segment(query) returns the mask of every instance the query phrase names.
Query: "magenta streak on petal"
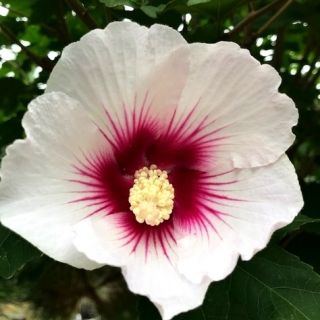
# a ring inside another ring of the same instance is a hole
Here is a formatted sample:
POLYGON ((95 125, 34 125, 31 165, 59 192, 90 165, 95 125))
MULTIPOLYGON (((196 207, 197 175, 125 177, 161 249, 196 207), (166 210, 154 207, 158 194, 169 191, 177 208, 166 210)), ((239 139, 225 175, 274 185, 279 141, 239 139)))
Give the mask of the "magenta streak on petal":
POLYGON ((185 143, 191 139, 194 144, 201 141, 212 142, 228 138, 229 137, 224 137, 207 140, 204 139, 214 135, 219 132, 228 127, 228 125, 222 127, 206 133, 207 128, 215 123, 217 119, 214 119, 208 122, 209 115, 205 116, 200 123, 195 126, 197 128, 191 129, 197 117, 192 117, 199 104, 201 99, 198 100, 198 101, 187 115, 185 116, 183 121, 172 130, 172 126, 174 119, 176 115, 175 111, 169 124, 166 134, 162 136, 165 137, 174 136, 176 141, 181 143, 185 143))
POLYGON ((109 137, 108 136, 99 126, 99 131, 103 136, 106 140, 107 141, 108 141, 110 145, 111 145, 113 149, 116 149, 116 143, 109 137))
POLYGON ((127 105, 123 103, 122 106, 119 106, 119 111, 112 115, 106 107, 104 107, 106 117, 106 121, 104 121, 105 128, 99 128, 99 129, 105 138, 111 145, 120 171, 125 175, 133 175, 135 171, 149 164, 146 157, 146 152, 149 147, 157 138, 159 134, 159 124, 155 116, 151 113, 152 109, 152 100, 148 99, 148 93, 146 93, 140 107, 137 103, 137 97, 135 97, 133 106, 127 105))
POLYGON ((107 154, 100 150, 96 150, 95 152, 87 153, 82 152, 80 156, 75 156, 76 164, 72 165, 76 173, 80 178, 69 180, 72 183, 78 185, 77 190, 82 186, 81 190, 73 192, 76 198, 69 203, 83 203, 85 209, 93 208, 89 210, 88 217, 99 213, 110 214, 129 210, 129 204, 128 200, 129 190, 133 184, 133 178, 124 177, 119 171, 115 160, 107 154))
MULTIPOLYGON (((169 261, 171 262, 170 258, 167 251, 168 251, 168 246, 174 253, 174 248, 172 248, 171 244, 167 237, 167 233, 169 233, 171 239, 174 240, 172 233, 170 232, 171 230, 171 228, 167 228, 166 230, 162 229, 160 230, 159 235, 159 243, 161 250, 169 261)), ((177 242, 173 241, 173 243, 175 243, 177 242)))
POLYGON ((174 122, 175 116, 176 118, 177 109, 175 108, 173 112, 170 120, 168 124, 168 126, 165 132, 161 132, 161 135, 164 137, 168 136, 166 135, 171 135, 171 130, 174 122))
MULTIPOLYGON (((189 128, 185 127, 187 126, 190 119, 192 119, 192 116, 197 107, 200 102, 200 98, 199 100, 191 110, 185 117, 181 124, 173 128, 172 124, 173 126, 174 119, 176 116, 176 111, 173 113, 169 126, 167 130, 162 137, 167 138, 170 136, 175 136, 177 140, 179 140, 181 135, 183 131, 182 132, 183 129, 187 130, 189 128), (180 137, 178 134, 180 131, 180 137)), ((191 126, 191 125, 192 124, 188 125, 191 126)))
POLYGON ((232 226, 227 223, 225 217, 239 218, 222 211, 220 206, 233 207, 233 203, 245 202, 246 200, 225 195, 226 190, 219 190, 219 186, 223 186, 238 183, 234 180, 221 182, 222 177, 227 175, 230 171, 214 175, 194 170, 180 168, 176 168, 169 174, 169 179, 175 190, 175 195, 173 215, 175 227, 181 228, 181 231, 185 233, 196 233, 199 231, 209 239, 212 231, 223 240, 224 235, 219 232, 215 225, 214 221, 219 220, 233 230, 232 226), (220 179, 216 183, 214 179, 220 179))
POLYGON ((214 193, 219 191, 218 190, 208 190, 207 188, 203 188, 202 185, 199 189, 201 192, 202 197, 206 198, 207 199, 217 199, 231 201, 240 201, 242 202, 247 200, 245 200, 229 197, 224 195, 220 195, 216 193, 214 193), (214 192, 212 191, 216 191, 214 192))
MULTIPOLYGON (((198 143, 193 143, 191 137, 189 137, 189 140, 176 142, 175 137, 169 137, 165 139, 161 136, 148 150, 147 155, 149 159, 150 163, 155 163, 161 169, 170 169, 176 167, 182 167, 192 169, 199 169, 203 167, 211 158, 212 154, 212 144, 198 143)), ((217 138, 218 141, 224 138, 217 138)))
POLYGON ((212 215, 217 219, 224 223, 226 225, 231 229, 233 230, 233 228, 221 217, 224 216, 230 216, 230 215, 216 210, 212 208, 207 205, 205 205, 202 203, 201 202, 200 207, 204 213, 202 213, 202 218, 206 218, 206 219, 210 226, 211 226, 221 239, 223 238, 218 234, 218 233, 216 229, 208 218, 208 214, 211 215, 212 215))
MULTIPOLYGON (((77 155, 74 155, 75 162, 72 167, 73 167, 75 178, 67 180, 76 187, 70 192, 75 195, 70 204, 83 206, 78 210, 86 210, 89 217, 99 214, 100 217, 113 215, 118 222, 117 239, 122 246, 128 247, 131 254, 142 253, 146 262, 152 256, 156 255, 159 257, 164 256, 171 262, 176 243, 173 230, 173 222, 169 220, 156 227, 152 227, 145 224, 139 224, 135 219, 134 214, 129 210, 130 205, 128 201, 129 191, 133 184, 133 176, 124 174, 123 170, 120 170, 122 162, 128 167, 134 156, 146 157, 141 152, 145 150, 141 147, 146 142, 151 143, 154 137, 153 124, 148 129, 147 119, 138 113, 136 115, 139 119, 135 131, 135 135, 125 129, 121 131, 126 135, 132 134, 129 136, 123 136, 115 143, 124 142, 124 146, 118 145, 119 151, 124 148, 123 154, 116 154, 115 158, 104 150, 101 146, 95 150, 87 152, 81 150, 77 155), (129 143, 131 139, 135 154, 131 156, 129 146, 125 143, 126 138, 129 143), (142 128, 140 124, 146 122, 146 127, 142 128), (134 148, 138 145, 137 150, 134 148)), ((103 130, 100 131, 109 142, 107 135, 103 130)), ((105 148, 109 151, 110 142, 105 148)), ((141 168, 142 167, 134 167, 134 171, 141 168)), ((129 120, 123 120, 129 123, 129 120)))
POLYGON ((147 107, 148 91, 145 95, 141 108, 139 110, 137 103, 137 98, 135 95, 134 106, 134 110, 138 110, 135 112, 133 112, 133 119, 132 124, 133 122, 133 132, 137 132, 138 128, 144 127, 148 125, 148 119, 151 119, 150 111, 152 104, 152 100, 147 107), (137 120, 138 117, 138 121, 137 120))
MULTIPOLYGON (((149 251, 152 247, 152 243, 150 243, 150 237, 152 234, 148 228, 145 232, 144 243, 145 247, 144 254, 144 259, 145 263, 146 263, 148 259, 148 255, 149 251)), ((156 255, 156 247, 153 246, 153 249, 155 252, 156 255)), ((137 248, 134 249, 137 250, 137 248)))
MULTIPOLYGON (((197 211, 198 218, 197 222, 199 223, 199 227, 201 222, 202 227, 200 229, 202 235, 202 228, 203 228, 205 230, 208 241, 210 238, 210 233, 208 229, 208 227, 212 227, 211 228, 217 235, 221 240, 222 238, 218 231, 213 224, 208 218, 205 214, 200 211, 198 213, 197 211)), ((211 212, 215 214, 215 212, 213 211, 211 212)))
POLYGON ((161 136, 156 140, 148 150, 147 155, 151 163, 156 163, 160 169, 167 169, 175 167, 181 167, 193 169, 198 169, 205 166, 211 158, 215 147, 222 144, 230 138, 230 136, 215 137, 213 136, 225 128, 226 127, 222 127, 209 132, 207 127, 214 123, 215 119, 209 123, 206 123, 206 118, 195 128, 191 129, 193 116, 193 114, 197 105, 196 105, 176 128, 173 128, 173 118, 175 117, 175 113, 173 114, 170 122, 166 130, 162 132, 161 136))
POLYGON ((168 251, 174 252, 174 248, 171 247, 176 243, 173 233, 173 227, 172 222, 168 221, 165 222, 156 227, 149 226, 145 224, 141 224, 136 221, 132 212, 128 212, 128 214, 123 214, 120 221, 118 223, 117 227, 121 229, 119 236, 116 240, 122 243, 122 247, 130 246, 130 255, 139 252, 143 254, 145 262, 147 263, 149 254, 157 254, 159 257, 164 256, 171 262, 171 256, 168 251))

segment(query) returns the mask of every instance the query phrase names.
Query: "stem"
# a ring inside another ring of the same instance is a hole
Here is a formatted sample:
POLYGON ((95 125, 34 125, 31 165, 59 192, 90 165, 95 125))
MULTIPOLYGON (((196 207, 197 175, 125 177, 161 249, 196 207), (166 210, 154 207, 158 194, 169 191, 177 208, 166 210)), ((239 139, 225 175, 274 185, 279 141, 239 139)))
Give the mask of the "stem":
POLYGON ((280 1, 276 1, 264 7, 259 10, 255 11, 253 11, 249 14, 232 30, 228 33, 226 35, 227 38, 229 38, 238 33, 246 26, 252 22, 259 17, 270 11, 271 11, 278 6, 282 0, 278 0, 280 1))
POLYGON ((0 23, 0 27, 2 31, 7 37, 10 40, 14 43, 18 45, 21 49, 26 54, 28 58, 34 62, 45 70, 50 71, 52 70, 54 65, 52 61, 47 57, 39 57, 32 52, 25 46, 21 43, 11 31, 11 30, 6 27, 1 21, 0 23))
POLYGON ((262 33, 278 18, 289 6, 294 0, 289 0, 279 9, 280 10, 276 12, 274 16, 273 15, 269 21, 268 21, 257 31, 256 36, 258 36, 262 33))
POLYGON ((99 27, 93 19, 86 9, 79 0, 65 0, 66 2, 69 6, 77 15, 84 24, 91 30, 99 28, 99 27))

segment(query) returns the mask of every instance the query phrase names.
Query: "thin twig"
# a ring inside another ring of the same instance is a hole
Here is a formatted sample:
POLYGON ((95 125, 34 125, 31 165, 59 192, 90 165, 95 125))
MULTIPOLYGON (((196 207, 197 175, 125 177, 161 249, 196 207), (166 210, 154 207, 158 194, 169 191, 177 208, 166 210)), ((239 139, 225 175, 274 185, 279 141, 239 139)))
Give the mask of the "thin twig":
POLYGON ((25 53, 28 57, 30 59, 45 70, 51 71, 53 69, 54 63, 47 57, 40 57, 36 55, 32 52, 25 46, 21 43, 19 39, 12 33, 10 29, 8 29, 1 21, 0 24, 0 28, 2 31, 7 37, 10 40, 14 43, 18 45, 25 53))
POLYGON ((100 27, 97 24, 80 1, 76 0, 65 0, 66 2, 69 6, 77 15, 82 22, 91 30, 98 28, 100 27))
POLYGON ((296 0, 289 0, 275 13, 276 14, 272 16, 269 21, 268 21, 256 32, 256 36, 258 36, 266 30, 281 14, 288 8, 290 4, 291 4, 296 0))
POLYGON ((281 0, 280 0, 272 3, 256 11, 253 11, 249 14, 232 30, 228 33, 226 35, 227 38, 229 38, 238 33, 246 26, 252 22, 256 19, 268 12, 273 10, 275 8, 281 4, 279 3, 283 1, 281 0))

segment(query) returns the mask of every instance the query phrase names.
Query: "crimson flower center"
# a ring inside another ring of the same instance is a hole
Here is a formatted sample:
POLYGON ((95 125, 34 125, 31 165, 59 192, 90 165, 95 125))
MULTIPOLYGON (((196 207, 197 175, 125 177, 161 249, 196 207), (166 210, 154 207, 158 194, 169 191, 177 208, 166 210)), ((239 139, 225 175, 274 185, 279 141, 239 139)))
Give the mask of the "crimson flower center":
POLYGON ((168 174, 166 171, 158 169, 156 165, 151 165, 150 168, 144 167, 136 171, 134 175, 134 185, 130 190, 129 197, 130 209, 134 214, 139 223, 145 223, 151 226, 156 226, 164 221, 169 219, 173 209, 174 201, 174 189, 168 178, 168 174))

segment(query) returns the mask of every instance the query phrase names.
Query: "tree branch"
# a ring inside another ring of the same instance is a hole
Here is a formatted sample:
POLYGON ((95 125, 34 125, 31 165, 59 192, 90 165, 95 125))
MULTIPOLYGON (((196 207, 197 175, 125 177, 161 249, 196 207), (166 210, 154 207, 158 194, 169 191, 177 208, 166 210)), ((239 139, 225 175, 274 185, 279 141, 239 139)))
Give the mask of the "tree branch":
POLYGON ((63 0, 59 0, 56 4, 57 12, 59 18, 59 22, 57 30, 59 35, 59 37, 65 45, 68 45, 71 41, 69 32, 68 28, 64 14, 63 10, 62 3, 63 0))
POLYGON ((65 0, 68 5, 77 15, 84 24, 91 30, 99 28, 99 27, 95 21, 93 19, 86 9, 79 0, 65 0))
POLYGON ((277 36, 276 44, 275 44, 273 57, 271 63, 271 64, 279 73, 282 63, 283 54, 285 49, 285 45, 284 40, 285 42, 285 36, 286 30, 283 26, 282 28, 278 29, 277 36))
POLYGON ((32 52, 25 46, 21 43, 19 39, 17 39, 15 35, 11 32, 11 30, 6 27, 1 21, 0 23, 0 28, 9 40, 18 45, 21 49, 27 56, 27 57, 45 70, 50 71, 53 69, 54 63, 47 57, 40 57, 36 55, 32 52))
MULTIPOLYGON (((251 47, 253 43, 253 37, 252 39, 253 29, 253 21, 251 21, 244 29, 244 35, 242 43, 244 48, 247 48, 250 52, 251 47)), ((255 11, 255 8, 253 3, 249 3, 248 9, 249 11, 248 15, 255 11)))
POLYGON ((282 1, 283 0, 278 0, 256 11, 251 11, 236 27, 224 36, 228 38, 229 38, 240 32, 241 30, 256 19, 268 12, 279 6, 282 1))
POLYGON ((269 21, 268 21, 257 31, 255 35, 258 36, 266 30, 281 14, 288 8, 290 4, 292 4, 294 0, 289 0, 275 13, 276 14, 272 16, 269 21))

